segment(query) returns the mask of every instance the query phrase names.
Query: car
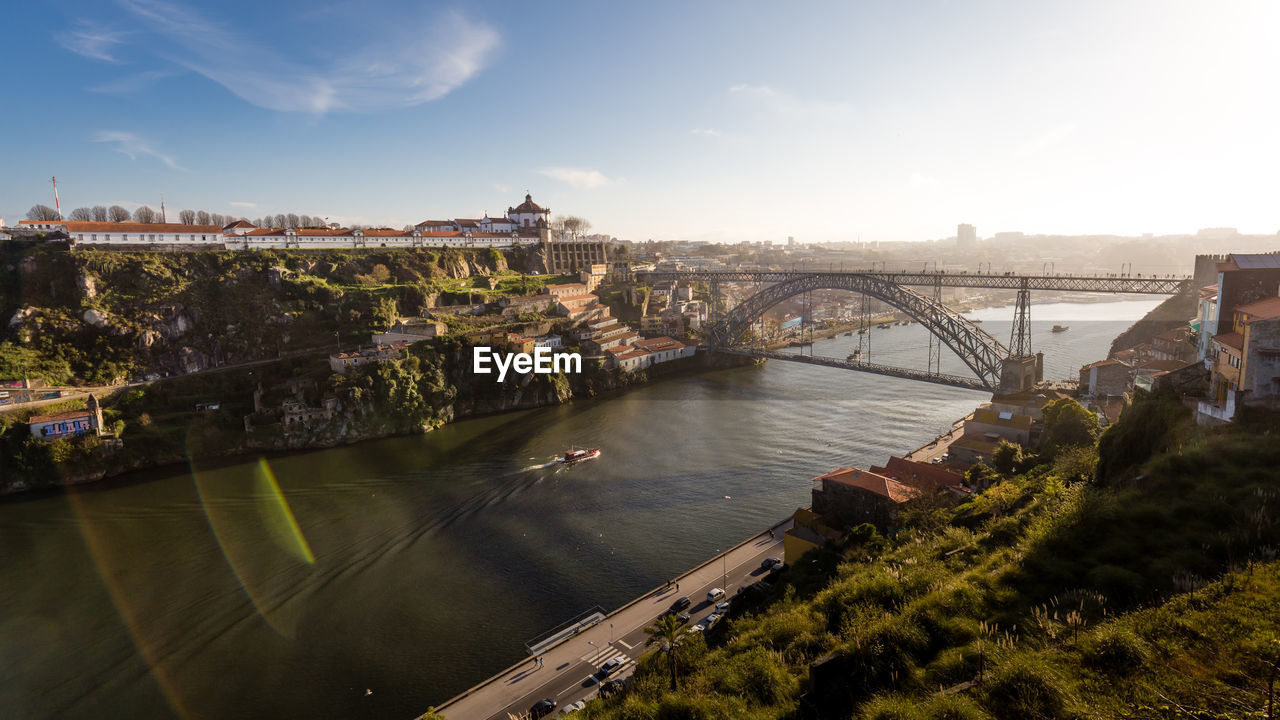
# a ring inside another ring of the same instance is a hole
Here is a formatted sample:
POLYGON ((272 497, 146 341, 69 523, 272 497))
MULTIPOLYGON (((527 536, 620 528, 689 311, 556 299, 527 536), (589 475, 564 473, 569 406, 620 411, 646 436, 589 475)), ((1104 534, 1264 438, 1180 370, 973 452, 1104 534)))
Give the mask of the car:
POLYGON ((707 594, 707 599, 708 603, 715 603, 721 601, 726 595, 725 591, 720 588, 712 588, 707 594))
POLYGON ((604 697, 607 697, 619 691, 623 688, 623 684, 621 681, 611 679, 602 684, 599 690, 599 694, 604 697))
POLYGON ((550 697, 537 702, 530 708, 529 713, 531 718, 542 718, 552 713, 557 706, 556 701, 550 697))
POLYGON ((678 612, 688 608, 692 604, 690 599, 686 596, 680 598, 673 603, 670 609, 671 612, 678 612))
POLYGON ((700 633, 706 630, 705 621, 700 621, 700 622, 692 626, 688 629, 688 632, 695 633, 700 633))
POLYGON ((774 574, 778 573, 785 569, 786 565, 782 562, 778 562, 769 568, 769 573, 774 574))
POLYGON ((767 557, 761 564, 761 568, 767 570, 771 569, 774 565, 782 564, 783 561, 777 557, 767 557))
POLYGON ((728 612, 731 604, 729 600, 725 600, 725 601, 718 603, 715 607, 716 612, 722 615, 728 612))
POLYGON ((676 615, 677 619, 683 624, 687 624, 690 619, 690 614, 683 612, 676 615))
POLYGON ((561 716, 566 715, 582 710, 585 706, 585 701, 580 700, 565 706, 561 712, 561 716))
POLYGON ((618 670, 627 660, 626 656, 619 655, 605 662, 600 668, 600 674, 606 677, 618 670))

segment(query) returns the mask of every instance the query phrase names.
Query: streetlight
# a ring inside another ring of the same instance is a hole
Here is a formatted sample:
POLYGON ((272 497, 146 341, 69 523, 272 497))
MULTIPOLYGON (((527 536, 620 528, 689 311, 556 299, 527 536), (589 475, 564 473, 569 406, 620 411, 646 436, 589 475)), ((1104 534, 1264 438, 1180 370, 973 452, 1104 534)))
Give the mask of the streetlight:
POLYGON ((614 625, 611 621, 610 625, 610 644, 612 645, 614 641, 614 625))

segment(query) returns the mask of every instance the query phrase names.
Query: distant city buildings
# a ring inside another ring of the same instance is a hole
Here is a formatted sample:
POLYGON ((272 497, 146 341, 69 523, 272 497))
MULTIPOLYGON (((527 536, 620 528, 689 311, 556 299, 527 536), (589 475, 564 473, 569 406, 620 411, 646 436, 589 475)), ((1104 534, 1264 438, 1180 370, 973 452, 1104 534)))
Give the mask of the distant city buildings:
POLYGON ((962 223, 957 226, 957 246, 962 248, 967 247, 971 247, 977 243, 977 236, 976 227, 970 224, 966 224, 962 223))

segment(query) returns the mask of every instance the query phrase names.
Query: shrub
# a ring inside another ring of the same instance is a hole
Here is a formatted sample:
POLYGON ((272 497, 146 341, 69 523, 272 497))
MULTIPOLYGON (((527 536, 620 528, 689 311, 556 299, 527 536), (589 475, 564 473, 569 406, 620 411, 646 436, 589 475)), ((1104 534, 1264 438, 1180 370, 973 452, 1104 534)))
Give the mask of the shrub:
POLYGON ((1085 665, 1110 675, 1126 675, 1141 667, 1146 659, 1146 653, 1143 642, 1132 632, 1121 628, 1109 627, 1100 630, 1087 639, 1083 651, 1083 660, 1085 665))
POLYGON ((1013 657, 1003 663, 992 680, 985 689, 985 706, 998 718, 1055 718, 1061 715, 1064 704, 1063 693, 1046 670, 1034 665, 1026 657, 1013 657))
POLYGON ((865 720, 924 720, 917 701, 898 695, 883 695, 873 699, 865 705, 860 716, 865 720))
POLYGON ((989 720, 991 716, 984 711, 970 698, 962 695, 948 695, 934 698, 924 708, 923 715, 930 720, 989 720))

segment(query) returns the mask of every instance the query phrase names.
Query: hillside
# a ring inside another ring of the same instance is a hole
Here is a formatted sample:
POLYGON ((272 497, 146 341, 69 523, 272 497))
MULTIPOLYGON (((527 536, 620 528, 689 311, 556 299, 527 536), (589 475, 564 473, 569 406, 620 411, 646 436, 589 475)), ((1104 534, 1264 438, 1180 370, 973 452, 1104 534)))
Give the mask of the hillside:
POLYGON ((1196 294, 1179 294, 1168 298, 1115 338, 1110 348, 1108 356, 1152 341, 1155 335, 1187 324, 1189 320, 1195 316, 1198 310, 1196 294))
POLYGON ((216 366, 276 357, 280 353, 334 346, 339 337, 346 347, 368 340, 370 329, 394 313, 417 314, 422 308, 479 302, 502 295, 537 290, 548 278, 520 274, 543 269, 540 256, 531 250, 389 249, 350 251, 214 251, 171 253, 128 252, 79 248, 70 253, 63 244, 6 242, 0 250, 0 379, 41 378, 53 385, 82 384, 99 385, 185 373, 216 366))
POLYGON ((931 718, 1265 718, 1269 679, 1280 657, 1280 585, 1279 444, 1275 418, 1254 418, 1240 426, 1208 431, 1193 426, 1175 397, 1143 395, 1100 440, 1101 473, 1094 479, 1093 449, 1061 450, 1053 461, 1032 455, 975 498, 953 508, 937 502, 921 503, 904 514, 902 529, 890 539, 863 525, 845 546, 811 552, 767 592, 741 597, 728 618, 703 636, 686 635, 677 652, 678 682, 672 687, 667 658, 659 651, 645 655, 627 692, 588 705, 585 718, 850 718, 912 720, 931 718))

